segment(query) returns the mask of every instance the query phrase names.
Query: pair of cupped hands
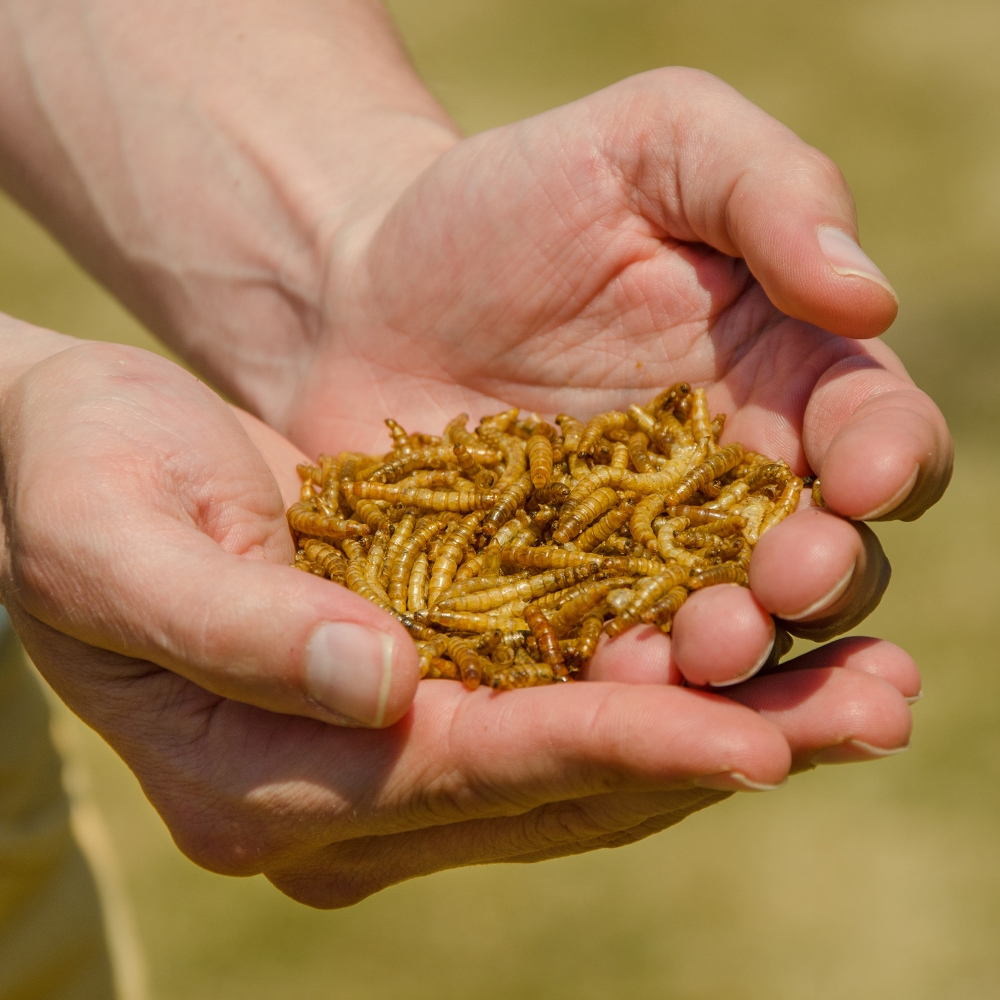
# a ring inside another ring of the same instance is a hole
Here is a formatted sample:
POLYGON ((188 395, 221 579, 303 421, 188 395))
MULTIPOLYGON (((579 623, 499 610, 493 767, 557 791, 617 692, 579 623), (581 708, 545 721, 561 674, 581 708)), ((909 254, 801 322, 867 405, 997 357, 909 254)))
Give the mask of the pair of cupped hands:
MULTIPOLYGON (((660 70, 534 118, 456 142, 323 243, 324 292, 297 335, 274 346, 284 378, 279 431, 232 407, 187 371, 139 349, 77 341, 6 320, 7 375, 0 409, 4 486, 3 600, 32 658, 61 697, 123 756, 183 850, 199 864, 234 876, 263 872, 282 891, 313 906, 342 906, 409 877, 471 863, 538 860, 636 841, 738 790, 769 789, 813 765, 873 759, 907 747, 919 674, 906 652, 878 639, 842 638, 755 675, 774 642, 773 615, 794 635, 824 641, 858 624, 877 603, 888 581, 888 563, 865 519, 917 517, 940 497, 950 475, 951 443, 942 416, 877 336, 892 323, 898 303, 887 281, 857 246, 853 199, 830 161, 711 76, 660 70), (298 494, 295 464, 322 451, 387 450, 386 415, 413 431, 437 432, 460 410, 477 416, 509 406, 582 416, 640 401, 679 379, 706 387, 712 411, 729 414, 723 437, 820 475, 829 510, 804 505, 760 540, 750 567, 750 588, 718 587, 695 593, 677 615, 672 637, 642 626, 602 645, 583 683, 501 693, 418 679, 417 653, 403 626, 357 595, 296 569, 283 510, 298 494)), ((286 295, 280 274, 231 308, 248 325, 267 321, 267 298, 286 295)))

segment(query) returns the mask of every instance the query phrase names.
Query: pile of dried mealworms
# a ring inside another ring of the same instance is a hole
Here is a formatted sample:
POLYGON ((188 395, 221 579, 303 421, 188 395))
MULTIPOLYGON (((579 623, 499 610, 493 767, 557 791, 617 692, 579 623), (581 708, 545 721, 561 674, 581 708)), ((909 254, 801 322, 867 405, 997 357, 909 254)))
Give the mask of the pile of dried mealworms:
POLYGON ((466 686, 519 687, 570 679, 593 654, 603 631, 613 636, 638 623, 650 623, 669 633, 673 618, 691 591, 721 583, 746 584, 750 556, 759 536, 795 509, 804 483, 783 463, 746 450, 739 443, 717 444, 726 417, 711 418, 703 391, 681 382, 644 405, 600 414, 586 423, 562 414, 551 424, 534 415, 524 420, 516 409, 486 418, 470 433, 464 413, 451 422, 441 436, 408 433, 393 420, 386 420, 395 447, 382 457, 350 453, 320 457, 316 466, 299 466, 303 495, 288 511, 288 521, 298 545, 295 566, 351 588, 397 617, 417 640, 423 677, 460 679, 466 686))

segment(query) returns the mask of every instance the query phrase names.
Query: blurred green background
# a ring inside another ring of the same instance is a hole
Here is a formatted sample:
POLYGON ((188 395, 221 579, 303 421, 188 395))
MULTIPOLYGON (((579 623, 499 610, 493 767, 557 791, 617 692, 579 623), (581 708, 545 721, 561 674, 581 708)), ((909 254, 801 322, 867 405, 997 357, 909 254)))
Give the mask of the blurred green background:
MULTIPOLYGON (((500 866, 452 872, 393 888, 347 911, 320 914, 291 903, 261 879, 231 880, 201 871, 182 858, 124 766, 82 725, 77 740, 119 852, 147 953, 156 1000, 285 997, 651 997, 807 1000, 814 998, 988 998, 1000 996, 1000 682, 994 631, 1000 606, 1000 546, 985 499, 1000 492, 1000 390, 1000 57, 1000 5, 994 0, 829 3, 630 0, 395 0, 391 5, 418 67, 464 128, 473 132, 541 111, 649 67, 686 63, 718 74, 839 162, 857 197, 863 243, 902 295, 901 315, 887 339, 946 412, 958 440, 958 465, 949 496, 918 523, 877 528, 894 566, 894 585, 863 631, 893 639, 915 654, 924 672, 926 697, 917 707, 913 750, 883 763, 814 771, 771 796, 740 796, 638 846, 529 867, 500 866)), ((0 309, 68 333, 154 346, 149 337, 13 206, 0 202, 0 309)))

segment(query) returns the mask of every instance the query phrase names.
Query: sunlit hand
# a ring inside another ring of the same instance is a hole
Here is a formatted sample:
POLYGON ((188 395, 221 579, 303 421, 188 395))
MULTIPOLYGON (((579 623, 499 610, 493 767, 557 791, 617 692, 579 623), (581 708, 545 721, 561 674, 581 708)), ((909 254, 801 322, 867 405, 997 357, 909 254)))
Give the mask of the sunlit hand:
MULTIPOLYGON (((477 415, 513 404, 546 414, 566 412, 584 416, 646 398, 681 379, 706 386, 712 410, 729 414, 723 438, 789 462, 798 474, 818 473, 830 508, 855 520, 917 517, 941 495, 951 472, 951 442, 942 417, 886 346, 873 338, 891 323, 898 304, 887 282, 856 245, 853 202, 842 177, 831 163, 716 78, 689 69, 647 73, 555 111, 461 141, 423 172, 387 212, 340 233, 330 251, 324 332, 307 346, 310 362, 283 424, 305 452, 387 447, 382 418, 391 414, 412 430, 436 432, 458 411, 477 415)), ((729 586, 696 593, 677 616, 673 654, 664 638, 654 659, 664 666, 672 655, 689 681, 726 683, 752 672, 767 656, 775 614, 796 634, 825 639, 858 623, 877 603, 888 580, 888 565, 870 529, 804 503, 801 512, 765 536, 753 558, 750 591, 729 586)), ((609 658, 606 675, 628 675, 609 658)), ((659 669, 647 663, 646 680, 659 669)))
MULTIPOLYGON (((591 683, 497 693, 440 680, 417 683, 416 650, 401 627, 359 596, 288 566, 293 553, 282 510, 295 493, 296 449, 252 418, 235 413, 196 379, 160 358, 128 348, 55 339, 43 357, 4 381, 0 417, 5 532, 0 594, 34 662, 68 705, 107 739, 131 767, 183 851, 205 867, 239 876, 262 872, 286 893, 316 906, 343 906, 402 879, 448 867, 491 861, 528 861, 628 843, 672 824, 734 790, 773 786, 793 769, 819 762, 870 758, 906 745, 911 722, 905 699, 920 689, 914 665, 900 650, 870 639, 835 642, 790 666, 732 690, 747 705, 674 685, 591 683), (385 729, 344 728, 343 716, 385 729), (331 627, 343 641, 326 642, 331 627)), ((627 640, 642 659, 642 638, 627 640)))

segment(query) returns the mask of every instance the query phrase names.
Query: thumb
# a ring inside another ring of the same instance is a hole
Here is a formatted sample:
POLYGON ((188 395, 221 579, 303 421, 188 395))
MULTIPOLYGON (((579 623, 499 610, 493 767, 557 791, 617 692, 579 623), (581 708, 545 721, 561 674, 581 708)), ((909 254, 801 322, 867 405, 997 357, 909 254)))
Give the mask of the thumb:
POLYGON ((393 724, 409 710, 420 678, 415 646, 404 628, 389 615, 349 590, 291 567, 231 553, 194 529, 182 529, 174 522, 146 528, 140 536, 124 531, 130 558, 109 560, 99 575, 89 575, 86 611, 65 603, 62 609, 34 605, 21 594, 23 609, 46 624, 85 643, 166 668, 213 693, 276 712, 302 715, 341 725, 381 727, 393 724))
POLYGON ((389 615, 345 588, 292 568, 230 554, 208 540, 197 540, 198 555, 188 551, 181 562, 167 554, 161 555, 159 570, 160 622, 144 649, 129 652, 157 662, 212 692, 275 711, 311 716, 340 724, 382 727, 398 721, 410 707, 420 678, 416 648, 405 629, 389 615))
POLYGON ((899 302, 888 280, 859 246, 854 200, 840 171, 830 160, 720 80, 706 73, 683 68, 649 72, 618 85, 632 92, 627 116, 616 101, 618 127, 605 132, 605 154, 638 193, 642 212, 672 239, 703 242, 730 256, 742 257, 775 306, 786 314, 847 337, 868 338, 884 332, 895 319, 899 302))

